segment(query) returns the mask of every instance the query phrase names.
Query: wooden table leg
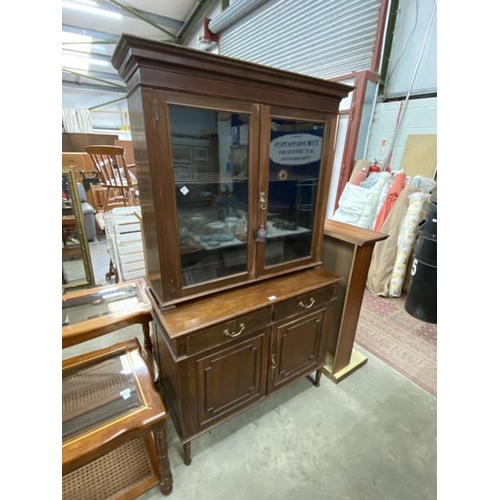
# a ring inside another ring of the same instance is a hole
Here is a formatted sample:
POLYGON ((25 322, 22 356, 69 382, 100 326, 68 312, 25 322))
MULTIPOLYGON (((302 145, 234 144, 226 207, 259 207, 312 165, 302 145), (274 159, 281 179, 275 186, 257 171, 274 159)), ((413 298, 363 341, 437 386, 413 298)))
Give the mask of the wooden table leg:
POLYGON ((188 442, 183 444, 183 448, 184 462, 185 465, 190 465, 192 460, 191 457, 191 442, 188 442))
POLYGON ((165 495, 171 494, 173 487, 173 481, 168 453, 166 423, 166 419, 153 426, 155 446, 158 460, 159 476, 159 487, 161 492, 165 495))
POLYGON ((154 359, 152 342, 150 334, 150 325, 151 317, 150 319, 141 323, 142 327, 144 342, 144 348, 142 351, 143 356, 147 363, 149 367, 155 383, 157 382, 159 376, 159 372, 157 364, 154 359))
POLYGON ((320 385, 320 380, 322 375, 323 369, 323 368, 316 370, 316 375, 314 385, 317 387, 321 386, 320 385))
POLYGON ((144 340, 144 346, 147 351, 151 354, 152 354, 152 343, 150 333, 150 320, 148 319, 149 320, 143 322, 142 324, 142 328, 144 340))

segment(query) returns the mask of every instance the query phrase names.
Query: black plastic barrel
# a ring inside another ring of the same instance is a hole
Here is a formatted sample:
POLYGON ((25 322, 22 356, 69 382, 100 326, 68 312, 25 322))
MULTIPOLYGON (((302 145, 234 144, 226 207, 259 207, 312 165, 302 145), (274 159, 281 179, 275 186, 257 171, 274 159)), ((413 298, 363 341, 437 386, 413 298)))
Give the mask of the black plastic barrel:
POLYGON ((415 254, 411 269, 411 279, 405 303, 405 310, 412 316, 425 322, 437 324, 437 199, 435 196, 427 206, 427 218, 419 225, 419 232, 415 254))

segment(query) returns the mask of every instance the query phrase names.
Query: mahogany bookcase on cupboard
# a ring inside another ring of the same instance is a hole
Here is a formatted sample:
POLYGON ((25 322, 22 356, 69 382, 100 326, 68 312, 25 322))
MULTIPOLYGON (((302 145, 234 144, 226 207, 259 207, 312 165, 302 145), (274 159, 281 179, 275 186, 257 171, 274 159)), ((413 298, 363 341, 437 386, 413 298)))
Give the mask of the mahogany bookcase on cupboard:
POLYGON ((190 440, 281 387, 316 370, 318 382, 325 359, 339 277, 322 266, 322 248, 327 196, 331 178, 339 103, 352 89, 345 85, 167 43, 122 35, 111 61, 127 85, 127 95, 141 203, 141 212, 149 291, 156 328, 155 354, 159 363, 161 384, 184 444, 185 462, 190 463, 190 440))

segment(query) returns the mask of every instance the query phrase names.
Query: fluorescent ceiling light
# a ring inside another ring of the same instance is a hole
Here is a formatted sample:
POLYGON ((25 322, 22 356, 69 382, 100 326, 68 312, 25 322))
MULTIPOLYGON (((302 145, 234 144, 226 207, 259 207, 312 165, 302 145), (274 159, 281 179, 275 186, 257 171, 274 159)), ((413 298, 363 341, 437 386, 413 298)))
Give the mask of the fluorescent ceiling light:
POLYGON ((80 34, 64 31, 62 31, 62 41, 63 45, 77 46, 80 52, 85 52, 90 53, 92 47, 91 43, 92 41, 92 37, 87 35, 80 34))
POLYGON ((97 15, 104 16, 116 19, 122 19, 122 14, 115 12, 108 11, 98 7, 96 3, 88 1, 75 3, 63 0, 61 5, 65 8, 76 10, 97 15))
POLYGON ((84 54, 73 54, 63 52, 62 57, 62 66, 74 69, 88 70, 90 65, 95 65, 109 67, 109 62, 102 60, 89 57, 84 54))

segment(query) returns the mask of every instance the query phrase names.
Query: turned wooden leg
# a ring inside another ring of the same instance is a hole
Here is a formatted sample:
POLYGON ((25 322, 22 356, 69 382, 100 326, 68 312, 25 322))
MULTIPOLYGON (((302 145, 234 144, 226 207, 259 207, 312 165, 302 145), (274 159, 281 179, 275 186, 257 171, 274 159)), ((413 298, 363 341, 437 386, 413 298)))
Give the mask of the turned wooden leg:
POLYGON ((322 374, 322 369, 320 369, 316 371, 316 375, 314 385, 317 387, 321 386, 320 385, 320 381, 322 374))
POLYGON ((183 448, 184 462, 185 465, 190 465, 191 463, 191 442, 186 442, 188 443, 183 444, 183 448))
POLYGON ((149 319, 147 322, 143 322, 142 324, 142 328, 144 340, 144 345, 145 349, 149 351, 149 353, 152 353, 152 343, 150 333, 150 324, 149 319))
POLYGON ((142 327, 144 342, 144 348, 142 351, 143 356, 147 363, 149 367, 155 383, 159 380, 159 372, 158 365, 155 361, 153 351, 153 347, 151 338, 150 333, 150 321, 141 323, 142 327))
POLYGON ((166 419, 153 426, 155 446, 158 460, 159 478, 159 483, 160 491, 165 495, 171 494, 173 487, 173 481, 168 453, 166 423, 166 419))

